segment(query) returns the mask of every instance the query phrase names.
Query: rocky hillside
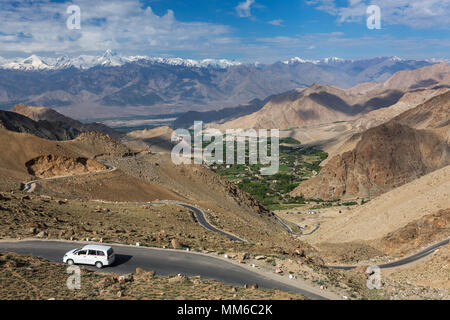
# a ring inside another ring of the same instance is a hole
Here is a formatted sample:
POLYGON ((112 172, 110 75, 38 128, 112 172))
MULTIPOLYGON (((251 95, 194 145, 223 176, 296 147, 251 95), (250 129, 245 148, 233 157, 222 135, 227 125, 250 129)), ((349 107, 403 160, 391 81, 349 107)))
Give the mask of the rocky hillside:
POLYGON ((114 130, 103 124, 99 123, 82 123, 78 121, 65 116, 50 108, 42 107, 37 107, 27 106, 22 104, 18 104, 13 107, 11 111, 25 116, 35 121, 42 121, 44 120, 52 123, 56 122, 68 127, 74 128, 76 130, 80 132, 98 132, 109 135, 113 138, 119 138, 122 134, 114 130))
POLYGON ((81 132, 67 124, 59 122, 53 122, 42 120, 35 121, 18 113, 0 110, 0 126, 8 130, 16 132, 22 132, 29 133, 42 138, 52 140, 69 140, 74 138, 81 132))
POLYGON ((293 191, 291 195, 302 195, 308 198, 331 200, 346 198, 370 198, 411 181, 421 176, 450 164, 450 145, 448 140, 450 112, 450 91, 430 100, 425 103, 398 116, 389 122, 363 132, 359 141, 354 149, 332 158, 328 162, 317 176, 301 184, 293 191))
POLYGON ((94 160, 81 157, 75 158, 61 156, 47 155, 45 156, 40 156, 30 160, 25 164, 30 174, 39 178, 44 178, 58 176, 66 176, 90 172, 97 172, 107 170, 106 166, 94 160))
POLYGON ((121 142, 133 150, 140 151, 145 151, 150 149, 154 152, 170 152, 173 147, 171 140, 173 129, 167 126, 163 126, 150 129, 139 130, 133 131, 128 133, 122 137, 121 142))
POLYGON ((107 135, 97 132, 85 132, 80 134, 77 138, 71 141, 63 142, 68 145, 70 149, 78 152, 81 154, 94 158, 103 157, 101 158, 116 157, 123 157, 131 155, 132 151, 124 145, 107 135))
POLYGON ((444 93, 433 98, 415 108, 408 110, 394 118, 393 120, 409 126, 420 129, 438 129, 448 127, 450 123, 449 109, 450 103, 450 89, 444 93))
POLYGON ((425 89, 450 88, 450 67, 446 62, 410 71, 403 71, 395 73, 392 77, 383 83, 366 83, 360 84, 347 90, 340 89, 332 86, 315 84, 306 89, 299 89, 272 97, 260 110, 251 114, 229 121, 217 126, 223 129, 232 128, 266 128, 285 129, 302 127, 306 125, 314 125, 356 119, 375 110, 382 110, 399 102, 405 94, 425 89))
MULTIPOLYGON (((358 241, 378 240, 390 235, 397 234, 396 238, 400 240, 402 232, 398 232, 410 223, 419 221, 427 217, 431 217, 442 210, 446 211, 446 208, 450 208, 450 199, 449 195, 450 185, 450 165, 426 175, 383 194, 360 206, 351 206, 325 223, 322 223, 320 228, 307 239, 312 243, 338 243, 358 241)), ((414 236, 406 242, 413 244, 414 236)), ((387 246, 378 246, 383 251, 387 246)), ((339 208, 329 209, 337 212, 339 208)), ((436 240, 444 240, 444 237, 436 240)), ((423 228, 420 232, 426 231, 423 228)))
POLYGON ((202 121, 204 124, 213 122, 217 123, 221 123, 229 121, 247 115, 251 114, 261 109, 272 97, 271 96, 263 100, 255 99, 246 104, 235 107, 229 108, 225 108, 218 110, 208 111, 202 112, 194 111, 190 111, 185 113, 179 117, 172 123, 172 127, 177 128, 188 128, 194 125, 194 121, 202 121))
POLYGON ((402 91, 392 90, 388 90, 378 91, 363 95, 357 94, 331 86, 315 84, 304 90, 299 89, 274 97, 260 110, 254 113, 225 123, 219 127, 226 128, 262 128, 287 129, 310 124, 315 124, 338 121, 348 120, 376 109, 389 106, 396 103, 404 94, 402 91))

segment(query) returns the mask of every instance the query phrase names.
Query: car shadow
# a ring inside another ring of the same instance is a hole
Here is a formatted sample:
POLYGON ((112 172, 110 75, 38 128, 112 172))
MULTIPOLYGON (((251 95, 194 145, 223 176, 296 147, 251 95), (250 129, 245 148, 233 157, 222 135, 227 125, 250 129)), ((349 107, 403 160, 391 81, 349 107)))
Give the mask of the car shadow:
POLYGON ((116 267, 121 265, 129 261, 129 260, 133 257, 129 255, 117 254, 115 256, 115 260, 111 267, 116 267))

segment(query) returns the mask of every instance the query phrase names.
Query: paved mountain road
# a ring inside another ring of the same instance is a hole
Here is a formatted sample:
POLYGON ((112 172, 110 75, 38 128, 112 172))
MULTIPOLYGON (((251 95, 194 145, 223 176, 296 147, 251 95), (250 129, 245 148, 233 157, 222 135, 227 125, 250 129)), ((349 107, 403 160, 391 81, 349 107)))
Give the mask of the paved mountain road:
MULTIPOLYGON (((187 276, 200 276, 207 279, 213 279, 230 285, 241 286, 245 284, 257 284, 262 288, 275 288, 283 291, 299 293, 310 299, 318 300, 329 299, 340 299, 337 295, 317 289, 298 280, 287 279, 278 275, 270 275, 259 270, 254 271, 230 261, 198 253, 169 250, 118 245, 112 245, 116 254, 116 263, 111 267, 104 268, 101 272, 112 272, 121 274, 134 273, 138 267, 148 270, 154 270, 160 275, 174 275, 180 273, 187 276)), ((28 241, 5 242, 0 241, 0 252, 13 252, 41 257, 54 262, 62 262, 63 257, 66 252, 77 247, 81 247, 87 243, 81 243, 62 241, 47 241, 32 240, 28 241)), ((87 267, 95 271, 95 267, 87 267)))
MULTIPOLYGON (((234 285, 242 285, 246 283, 255 283, 264 288, 277 288, 284 291, 301 293, 311 299, 338 299, 336 295, 318 290, 303 283, 297 286, 272 279, 260 273, 221 259, 189 252, 182 252, 170 250, 163 250, 148 248, 139 248, 124 246, 114 246, 118 254, 118 264, 109 270, 120 273, 127 273, 134 272, 137 267, 154 270, 160 274, 165 275, 181 273, 187 275, 199 275, 206 278, 213 279, 234 285)), ((54 261, 60 262, 65 252, 74 248, 75 243, 56 241, 38 241, 0 242, 0 251, 10 251, 42 257, 54 261)), ((135 203, 139 205, 177 204, 193 211, 200 225, 209 230, 223 235, 234 241, 247 242, 242 239, 218 229, 208 223, 202 210, 192 205, 176 201, 167 200, 157 202, 135 203)), ((449 243, 449 238, 431 246, 411 256, 387 264, 379 265, 380 268, 389 268, 401 266, 418 260, 434 252, 440 247, 449 243)), ((37 182, 41 182, 73 177, 62 176, 31 181, 25 184, 24 191, 32 193, 37 182)), ((109 165, 107 171, 81 174, 75 176, 83 176, 93 174, 100 174, 114 171, 118 169, 109 165)), ((351 270, 358 266, 329 266, 329 268, 344 270, 351 270)), ((275 215, 277 220, 290 234, 294 234, 291 228, 275 215)))
MULTIPOLYGON (((402 266, 419 260, 431 254, 441 247, 450 243, 450 239, 447 239, 426 248, 413 255, 386 264, 376 265, 381 269, 391 268, 396 267, 402 266)), ((359 266, 327 266, 330 268, 344 270, 350 270, 355 268, 359 266)))

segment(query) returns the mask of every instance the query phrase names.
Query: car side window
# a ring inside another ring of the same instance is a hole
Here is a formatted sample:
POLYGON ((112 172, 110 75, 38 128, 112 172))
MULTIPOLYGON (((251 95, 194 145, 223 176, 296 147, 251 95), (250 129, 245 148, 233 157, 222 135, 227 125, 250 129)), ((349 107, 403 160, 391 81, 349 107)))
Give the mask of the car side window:
POLYGON ((81 250, 76 253, 78 255, 86 255, 87 253, 87 251, 85 250, 81 250))
POLYGON ((96 251, 94 250, 88 250, 88 255, 94 255, 95 256, 96 255, 96 251))
POLYGON ((105 256, 105 255, 103 251, 97 251, 96 254, 97 252, 97 256, 105 256))

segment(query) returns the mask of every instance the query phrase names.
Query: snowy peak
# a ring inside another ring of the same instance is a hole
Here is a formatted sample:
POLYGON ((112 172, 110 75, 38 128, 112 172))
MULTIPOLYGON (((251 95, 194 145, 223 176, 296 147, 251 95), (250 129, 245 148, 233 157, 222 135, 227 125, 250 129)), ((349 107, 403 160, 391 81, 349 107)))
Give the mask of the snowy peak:
POLYGON ((224 59, 209 59, 199 60, 176 58, 166 58, 142 56, 122 56, 111 50, 107 50, 104 54, 100 56, 82 55, 72 58, 66 55, 55 58, 41 58, 36 55, 33 55, 27 58, 5 59, 0 56, 0 68, 7 69, 30 71, 49 70, 58 70, 73 67, 80 69, 87 69, 98 66, 109 67, 118 67, 128 63, 141 61, 151 63, 155 63, 166 64, 175 66, 196 67, 203 68, 205 67, 222 68, 222 69, 241 64, 240 62, 231 61, 224 59))
POLYGON ((281 62, 288 65, 291 64, 302 64, 306 63, 319 64, 338 64, 350 62, 353 62, 353 60, 348 60, 336 57, 330 57, 318 60, 313 60, 303 59, 299 57, 295 57, 288 60, 284 61, 281 62))
POLYGON ((98 58, 97 65, 106 66, 120 66, 124 64, 129 61, 124 61, 128 59, 125 59, 121 58, 117 53, 112 51, 113 50, 107 50, 102 56, 98 58))
POLYGON ((232 66, 241 65, 241 63, 224 59, 218 59, 220 60, 213 59, 195 60, 191 59, 173 58, 148 58, 146 59, 154 63, 159 63, 173 65, 177 66, 194 67, 206 67, 223 68, 227 68, 232 66))
POLYGON ((286 65, 300 63, 302 64, 305 63, 311 63, 315 64, 321 61, 319 60, 306 60, 299 57, 294 57, 290 59, 285 61, 282 61, 283 64, 288 64, 286 65))
POLYGON ((27 70, 25 71, 34 70, 45 70, 53 68, 50 66, 40 58, 39 57, 35 55, 31 55, 30 57, 23 59, 13 59, 12 61, 8 62, 1 66, 1 67, 6 69, 21 70, 27 70))
POLYGON ((326 58, 320 61, 323 63, 326 64, 339 64, 341 63, 352 62, 352 60, 348 60, 337 57, 328 57, 330 58, 326 58))
MULTIPOLYGON (((7 59, 0 57, 0 69, 7 69, 29 71, 54 70, 60 70, 70 68, 75 68, 83 70, 99 66, 102 67, 119 67, 128 63, 161 64, 186 67, 191 68, 208 68, 225 69, 243 64, 240 62, 223 59, 207 59, 199 60, 176 58, 160 57, 138 56, 122 56, 111 50, 106 50, 101 56, 87 55, 81 55, 77 57, 70 57, 66 55, 58 57, 40 57, 34 54, 26 58, 21 58, 7 59)), ((279 62, 286 65, 310 64, 321 65, 339 66, 354 62, 356 61, 335 57, 331 57, 315 60, 304 59, 299 57, 294 57, 288 60, 279 62)), ((397 62, 406 61, 403 59, 395 56, 393 57, 382 57, 365 60, 366 61, 377 60, 397 62)), ((432 59, 426 61, 436 62, 432 59)), ((257 67, 260 63, 254 63, 257 67)))

